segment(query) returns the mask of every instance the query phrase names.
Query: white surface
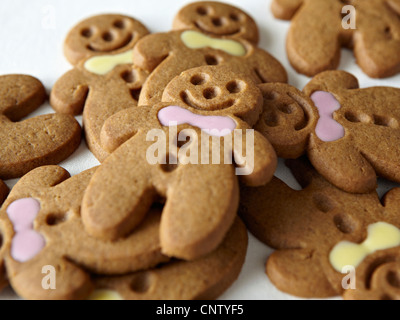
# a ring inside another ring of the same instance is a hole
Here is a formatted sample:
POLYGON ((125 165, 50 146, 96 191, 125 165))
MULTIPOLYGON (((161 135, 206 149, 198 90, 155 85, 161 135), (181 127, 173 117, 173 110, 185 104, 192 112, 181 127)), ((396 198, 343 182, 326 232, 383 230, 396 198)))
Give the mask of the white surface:
MULTIPOLYGON (((0 58, 0 74, 20 73, 33 75, 41 80, 49 91, 57 79, 71 67, 62 54, 62 45, 67 32, 79 21, 93 15, 104 13, 119 13, 133 16, 146 25, 151 32, 161 32, 170 30, 174 16, 181 7, 191 1, 183 0, 63 0, 2 0, 0 4, 0 39, 1 43, 0 58)), ((247 260, 238 280, 220 299, 296 299, 280 292, 272 285, 264 272, 266 258, 273 251, 250 236, 247 260)), ((302 89, 310 79, 298 74, 290 67, 285 50, 285 40, 289 22, 274 19, 269 9, 271 0, 225 0, 227 2, 245 9, 258 23, 261 35, 260 46, 279 59, 288 71, 290 84, 302 89)), ((361 87, 390 85, 400 87, 400 75, 384 80, 373 80, 364 75, 355 63, 352 53, 347 50, 343 50, 340 68, 350 72, 359 78, 361 87)), ((81 147, 67 160, 60 164, 73 175, 99 164, 82 142, 81 147)), ((281 161, 276 175, 294 187, 296 183, 281 161)), ((31 116, 46 113, 54 112, 47 103, 31 116)), ((0 299, 12 299, 17 297, 8 289, 0 293, 0 299)), ((381 181, 379 190, 381 194, 395 184, 381 181)), ((17 180, 5 181, 11 188, 17 180)), ((82 117, 76 117, 80 122, 82 117)))

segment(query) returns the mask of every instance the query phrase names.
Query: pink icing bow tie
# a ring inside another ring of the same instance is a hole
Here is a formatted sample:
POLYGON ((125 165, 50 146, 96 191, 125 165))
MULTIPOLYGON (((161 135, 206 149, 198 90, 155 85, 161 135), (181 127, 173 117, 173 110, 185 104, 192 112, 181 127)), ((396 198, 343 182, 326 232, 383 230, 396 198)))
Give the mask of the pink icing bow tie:
POLYGON ((158 116, 160 123, 164 126, 170 126, 175 125, 188 124, 200 128, 208 134, 214 136, 224 136, 231 133, 236 127, 235 121, 229 117, 217 116, 209 116, 197 115, 193 113, 186 109, 182 108, 178 106, 169 106, 159 111, 158 116))
POLYGON ((340 104, 331 93, 322 91, 315 91, 311 96, 311 98, 319 112, 320 118, 317 124, 315 131, 318 138, 325 142, 330 142, 338 140, 344 137, 345 133, 343 126, 333 119, 333 113, 341 108, 340 104))
POLYGON ((45 246, 45 240, 42 235, 33 229, 33 224, 36 217, 40 210, 40 204, 38 200, 31 198, 15 200, 7 209, 8 216, 14 227, 15 234, 12 240, 11 249, 11 255, 13 259, 19 262, 25 262, 30 260, 36 256, 45 246))

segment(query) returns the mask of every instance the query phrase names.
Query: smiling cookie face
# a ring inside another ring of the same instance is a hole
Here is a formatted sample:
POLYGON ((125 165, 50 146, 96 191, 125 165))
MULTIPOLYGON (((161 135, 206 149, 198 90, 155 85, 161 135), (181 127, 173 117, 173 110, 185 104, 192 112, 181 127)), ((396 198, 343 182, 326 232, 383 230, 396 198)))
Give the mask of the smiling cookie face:
POLYGON ((196 29, 204 33, 216 36, 226 36, 245 39, 253 43, 258 43, 259 39, 259 35, 257 26, 254 20, 247 14, 243 11, 235 7, 222 3, 205 1, 203 2, 197 2, 187 5, 179 12, 175 18, 173 25, 173 30, 186 29, 196 29))
POLYGON ((224 114, 231 114, 243 119, 251 125, 256 122, 260 114, 260 103, 262 98, 260 92, 256 86, 252 85, 250 80, 245 77, 232 73, 226 68, 209 66, 209 67, 198 68, 189 70, 174 79, 166 88, 162 99, 164 102, 173 101, 181 101, 190 107, 199 110, 214 112, 223 110, 224 114))
POLYGON ((64 48, 65 55, 70 62, 75 65, 81 60, 88 57, 106 54, 111 54, 120 53, 132 49, 138 40, 148 33, 148 29, 135 19, 121 15, 100 15, 89 18, 83 21, 73 28, 67 37, 64 48))

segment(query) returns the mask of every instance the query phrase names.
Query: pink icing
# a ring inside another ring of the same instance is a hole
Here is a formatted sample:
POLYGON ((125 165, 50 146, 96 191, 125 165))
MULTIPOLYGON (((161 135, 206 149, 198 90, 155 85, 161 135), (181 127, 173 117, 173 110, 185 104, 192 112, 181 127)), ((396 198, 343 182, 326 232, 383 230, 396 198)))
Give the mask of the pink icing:
POLYGON ((28 261, 37 255, 45 246, 45 240, 42 235, 33 229, 33 224, 36 217, 40 210, 40 204, 38 200, 31 198, 15 200, 7 209, 7 213, 10 220, 13 225, 15 233, 16 233, 11 244, 11 255, 13 259, 20 262, 24 262, 28 261))
POLYGON ((315 131, 318 138, 325 142, 330 142, 338 140, 344 137, 345 133, 343 126, 333 119, 333 113, 341 108, 340 104, 331 93, 322 91, 316 91, 310 96, 315 105, 318 110, 320 118, 317 124, 315 131))
POLYGON ((188 110, 178 106, 169 106, 159 111, 158 116, 160 123, 164 126, 170 126, 175 125, 188 124, 200 128, 208 134, 214 136, 223 136, 229 134, 236 128, 236 124, 234 120, 229 117, 217 116, 210 116, 198 115, 193 113, 188 110))

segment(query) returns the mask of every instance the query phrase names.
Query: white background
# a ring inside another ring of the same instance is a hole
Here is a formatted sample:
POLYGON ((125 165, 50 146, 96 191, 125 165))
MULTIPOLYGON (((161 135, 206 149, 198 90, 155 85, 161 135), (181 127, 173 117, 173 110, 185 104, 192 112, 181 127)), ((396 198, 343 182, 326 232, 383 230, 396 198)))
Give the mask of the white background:
MULTIPOLYGON (((90 16, 105 13, 117 13, 129 15, 141 21, 152 32, 162 32, 170 30, 173 18, 180 8, 191 1, 187 0, 58 0, 1 0, 0 5, 0 74, 19 73, 32 75, 40 79, 49 91, 57 79, 71 68, 63 55, 62 48, 64 39, 69 30, 78 22, 90 16)), ((261 37, 260 46, 280 60, 289 73, 289 83, 302 89, 310 79, 297 73, 291 67, 286 57, 285 46, 286 35, 290 22, 275 20, 269 9, 271 0, 225 0, 245 10, 254 18, 259 26, 261 37)), ((220 299, 294 299, 296 298, 280 292, 272 285, 264 272, 266 259, 272 251, 250 235, 250 240, 246 262, 239 279, 220 299)), ((339 68, 350 72, 357 76, 361 87, 376 86, 400 86, 400 75, 384 80, 373 80, 364 75, 356 64, 351 51, 342 50, 342 60, 339 68)), ((78 150, 67 160, 60 164, 74 175, 99 164, 83 142, 78 150)), ((299 188, 281 161, 276 175, 293 187, 299 188)), ((0 299, 13 299, 17 298, 10 288, 0 293, 0 299)), ((381 180, 378 192, 382 194, 395 184, 381 180)), ((30 116, 55 112, 46 104, 30 116)), ((11 187, 18 181, 16 180, 5 181, 11 187)), ((76 117, 80 123, 82 117, 76 117)))

